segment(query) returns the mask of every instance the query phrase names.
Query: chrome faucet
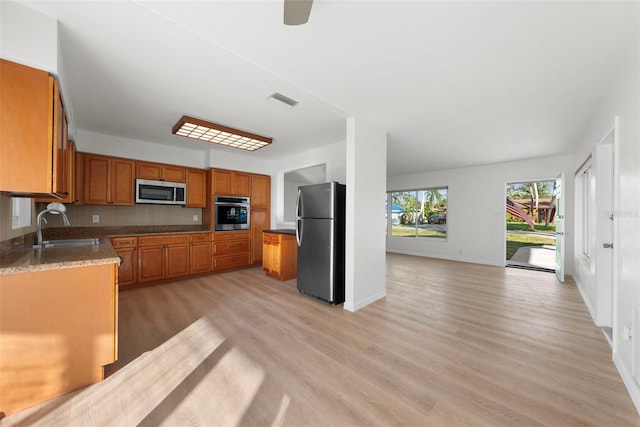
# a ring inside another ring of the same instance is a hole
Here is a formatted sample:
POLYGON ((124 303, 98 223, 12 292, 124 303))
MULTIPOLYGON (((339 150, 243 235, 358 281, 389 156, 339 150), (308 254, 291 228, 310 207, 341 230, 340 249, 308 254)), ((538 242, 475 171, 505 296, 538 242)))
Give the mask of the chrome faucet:
POLYGON ((47 222, 45 218, 44 219, 44 214, 49 213, 56 214, 61 214, 63 218, 63 222, 65 226, 70 226, 71 224, 66 214, 66 209, 63 204, 58 203, 54 202, 47 205, 47 208, 42 211, 37 215, 36 224, 36 232, 34 240, 34 246, 42 246, 43 239, 42 236, 42 221, 47 222))

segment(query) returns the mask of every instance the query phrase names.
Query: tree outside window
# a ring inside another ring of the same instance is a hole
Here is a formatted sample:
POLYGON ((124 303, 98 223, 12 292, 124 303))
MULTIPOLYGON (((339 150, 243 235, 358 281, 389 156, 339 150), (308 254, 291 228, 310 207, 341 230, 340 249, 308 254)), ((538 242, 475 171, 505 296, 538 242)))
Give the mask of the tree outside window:
POLYGON ((387 207, 387 216, 392 218, 391 225, 391 235, 402 237, 417 237, 446 238, 447 232, 447 205, 448 187, 443 187, 404 191, 390 192, 391 205, 387 207))

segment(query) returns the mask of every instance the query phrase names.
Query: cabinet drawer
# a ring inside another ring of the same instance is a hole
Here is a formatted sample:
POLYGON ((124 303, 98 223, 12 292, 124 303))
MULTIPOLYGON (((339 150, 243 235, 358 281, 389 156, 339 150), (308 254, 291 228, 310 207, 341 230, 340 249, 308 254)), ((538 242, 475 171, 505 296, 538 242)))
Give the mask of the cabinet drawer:
POLYGON ((219 243, 215 242, 213 244, 213 255, 222 255, 240 253, 249 253, 249 240, 243 241, 223 242, 219 243))
POLYGON ((203 242, 207 242, 211 241, 211 233, 197 233, 199 234, 194 234, 190 235, 190 242, 193 243, 203 242))
POLYGON ((238 254, 236 255, 232 255, 217 257, 213 257, 213 269, 220 269, 236 267, 245 266, 249 264, 249 254, 238 254))
POLYGON ((276 244, 280 243, 281 239, 281 235, 280 234, 272 233, 263 233, 263 243, 268 244, 276 244))
POLYGON ((138 238, 138 246, 156 246, 171 245, 176 244, 189 243, 189 235, 185 234, 181 235, 169 235, 147 236, 143 236, 138 238))
POLYGON ((228 231, 224 232, 217 232, 213 233, 213 241, 215 242, 219 241, 240 240, 246 239, 248 242, 249 238, 249 232, 239 232, 228 231))
POLYGON ((137 237, 115 237, 111 239, 112 246, 117 250, 119 248, 137 247, 137 237))

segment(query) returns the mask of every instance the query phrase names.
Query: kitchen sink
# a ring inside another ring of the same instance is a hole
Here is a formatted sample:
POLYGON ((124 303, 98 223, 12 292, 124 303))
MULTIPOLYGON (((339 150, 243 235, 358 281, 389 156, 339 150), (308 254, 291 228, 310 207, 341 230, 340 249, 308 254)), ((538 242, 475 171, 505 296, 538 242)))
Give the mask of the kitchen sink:
POLYGON ((78 247, 98 245, 105 243, 101 238, 85 238, 83 239, 78 239, 56 240, 43 241, 42 245, 32 245, 31 247, 35 249, 52 248, 78 247))

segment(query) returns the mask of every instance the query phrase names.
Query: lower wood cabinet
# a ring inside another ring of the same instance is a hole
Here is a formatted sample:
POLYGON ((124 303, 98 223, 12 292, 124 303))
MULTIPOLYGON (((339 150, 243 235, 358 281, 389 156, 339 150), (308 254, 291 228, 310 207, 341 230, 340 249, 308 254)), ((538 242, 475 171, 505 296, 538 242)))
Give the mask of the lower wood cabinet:
POLYGON ((118 268, 118 281, 120 286, 125 286, 133 284, 137 282, 137 268, 138 264, 137 245, 137 237, 115 237, 111 239, 112 245, 120 259, 120 264, 118 268))
POLYGON ((249 231, 227 231, 225 232, 217 232, 213 233, 212 253, 212 266, 213 270, 217 270, 241 267, 250 265, 250 235, 249 231))
POLYGON ((189 243, 189 235, 186 234, 182 235, 171 235, 143 236, 138 238, 138 274, 137 281, 141 283, 176 277, 184 276, 189 274, 189 260, 190 256, 189 243))
POLYGON ((146 283, 196 274, 206 273, 210 271, 244 267, 251 265, 251 249, 250 232, 246 231, 232 232, 177 234, 129 236, 120 236, 111 238, 111 243, 120 258, 120 264, 118 268, 119 284, 125 286, 137 283, 146 283))
POLYGON ((118 286, 116 282, 116 263, 67 268, 3 275, 0 281, 0 350, 0 409, 7 415, 102 380, 104 366, 117 360, 118 324, 118 286))
POLYGON ((212 267, 211 253, 211 233, 199 233, 190 235, 190 256, 191 254, 190 263, 190 273, 193 274, 203 273, 211 271, 212 267))
POLYGON ((297 277, 297 244, 295 235, 276 233, 263 233, 263 268, 268 276, 276 278, 280 280, 289 280, 297 277))

